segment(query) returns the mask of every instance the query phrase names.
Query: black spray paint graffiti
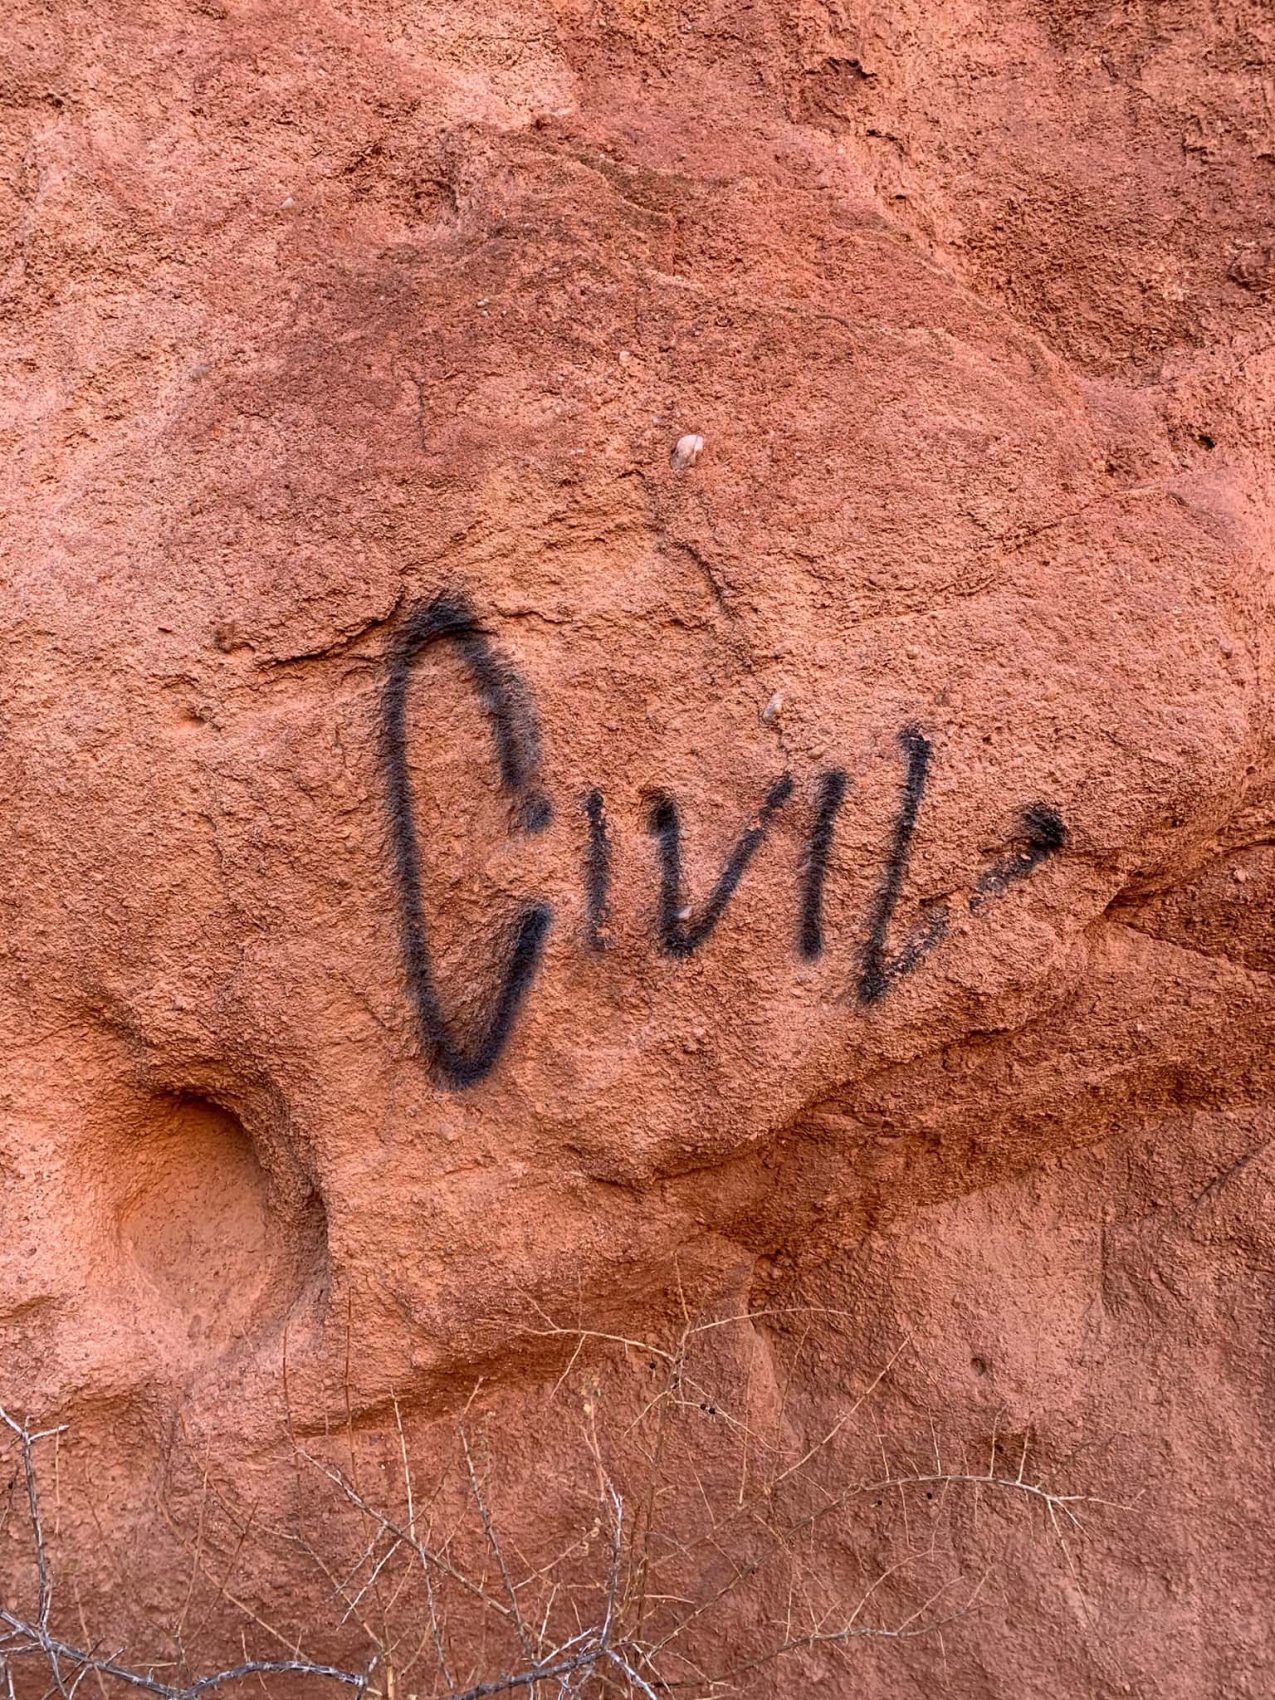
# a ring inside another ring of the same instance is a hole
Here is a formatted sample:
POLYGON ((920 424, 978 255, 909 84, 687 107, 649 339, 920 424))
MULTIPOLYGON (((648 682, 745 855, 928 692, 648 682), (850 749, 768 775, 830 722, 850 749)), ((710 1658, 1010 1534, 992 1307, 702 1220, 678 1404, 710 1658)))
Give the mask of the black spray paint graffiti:
MULTIPOLYGON (((515 1019, 537 973, 553 910, 545 900, 528 901, 509 922, 489 1007, 467 1038, 459 1038, 444 1013, 435 981, 422 902, 419 838, 408 766, 408 692, 415 664, 430 646, 445 641, 455 645, 491 731, 501 790, 512 800, 516 829, 536 834, 549 824, 553 810, 539 780, 538 734, 530 697, 512 666, 492 648, 463 597, 444 594, 412 611, 393 650, 383 697, 380 741, 405 974, 423 1046, 439 1084, 455 1089, 475 1085, 491 1072, 507 1044, 515 1019)), ((932 763, 933 745, 916 726, 908 726, 898 735, 905 766, 886 861, 869 913, 856 988, 861 1003, 876 1003, 944 937, 948 907, 935 904, 914 934, 891 952, 888 937, 902 893, 932 763)), ((688 958, 709 939, 777 816, 794 794, 794 780, 786 774, 772 782, 755 816, 739 835, 698 914, 685 898, 679 805, 669 792, 658 792, 649 803, 646 824, 659 860, 655 928, 659 949, 673 958, 688 958)), ((812 962, 824 951, 824 894, 838 817, 850 788, 846 771, 837 767, 818 776, 813 821, 799 872, 798 954, 812 962)), ((968 901, 974 914, 1065 846, 1067 828, 1054 808, 1036 802, 1022 810, 1019 846, 981 874, 968 901)), ((582 867, 586 943, 596 951, 608 945, 613 855, 603 794, 595 787, 581 800, 587 831, 582 867)))
POLYGON ((407 695, 414 664, 429 647, 446 639, 456 645, 492 731, 502 789, 513 798, 520 827, 534 833, 548 825, 552 807, 538 784, 538 748, 534 718, 517 676, 490 647, 462 597, 441 596, 410 614, 392 656, 382 704, 381 750, 391 844, 398 891, 404 967, 422 1041, 440 1084, 460 1088, 478 1083, 491 1071, 505 1047, 516 1013, 535 976, 552 913, 547 903, 534 902, 521 909, 510 929, 497 991, 486 1015, 466 1044, 457 1038, 443 1012, 435 982, 422 902, 419 846, 407 753, 407 695))
POLYGON ((588 821, 588 834, 584 871, 586 923, 586 938, 593 949, 605 949, 607 944, 606 931, 609 914, 611 863, 611 851, 602 792, 595 788, 588 793, 582 804, 588 821))
POLYGON ((1042 861, 1062 848, 1066 839, 1066 828, 1059 814, 1046 804, 1032 804, 1022 811, 1022 818, 1024 848, 1007 856, 982 875, 969 899, 970 913, 976 913, 991 899, 1004 893, 1010 885, 1027 877, 1042 861))
POLYGON ((657 933, 661 949, 667 954, 684 957, 693 954, 713 932, 747 867, 766 838, 772 820, 793 792, 793 780, 785 774, 773 782, 756 817, 739 837, 698 917, 684 903, 680 841, 680 819, 677 804, 669 793, 659 793, 651 802, 647 828, 657 844, 660 864, 660 884, 657 917, 657 933))
POLYGON ((947 908, 940 906, 932 912, 924 929, 905 943, 892 958, 886 954, 887 933, 899 899, 929 773, 932 746, 917 728, 909 726, 900 733, 899 742, 906 759, 906 770, 890 848, 883 877, 870 911, 867 941, 863 955, 859 986, 860 997, 867 1003, 881 999, 893 981, 909 973, 942 937, 947 925, 947 908))
POLYGON ((818 787, 815 819, 802 872, 801 904, 798 949, 805 960, 816 960, 822 953, 824 943, 823 926, 823 895, 836 818, 846 795, 848 779, 843 769, 833 769, 821 777, 818 787))

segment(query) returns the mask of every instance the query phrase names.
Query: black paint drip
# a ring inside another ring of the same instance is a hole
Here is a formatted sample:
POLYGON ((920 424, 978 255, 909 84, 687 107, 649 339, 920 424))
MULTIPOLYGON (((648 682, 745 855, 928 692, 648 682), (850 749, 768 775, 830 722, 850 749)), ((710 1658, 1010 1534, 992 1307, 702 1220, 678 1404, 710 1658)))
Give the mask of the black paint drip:
POLYGON ((815 819, 802 872, 801 906, 799 936, 799 954, 806 960, 817 959, 822 953, 824 944, 823 925, 823 894, 836 817, 844 801, 848 786, 845 770, 835 769, 823 775, 819 781, 815 819))
POLYGON ((457 1038, 444 1015, 435 984, 422 902, 420 859, 407 753, 407 698, 413 665, 430 645, 445 640, 455 643, 491 729, 502 788, 514 801, 518 827, 529 832, 540 832, 551 819, 551 805, 537 783, 539 756, 535 722, 528 697, 512 668, 491 648, 463 597, 444 594, 410 612, 394 649, 383 694, 380 749, 398 900, 404 967, 422 1041, 439 1084, 455 1089, 472 1085, 489 1075, 506 1045, 514 1019, 536 973, 552 913, 549 904, 535 901, 523 907, 509 926, 498 990, 467 1045, 457 1038))
POLYGON ((886 956, 887 933, 896 908, 908 866, 910 850, 927 781, 932 745, 916 727, 908 726, 899 735, 899 742, 908 762, 885 871, 872 906, 859 983, 859 997, 865 1003, 879 1000, 893 982, 911 972, 925 955, 938 943, 946 930, 948 916, 945 905, 932 911, 927 926, 904 945, 893 958, 886 956))
POLYGON ((647 829, 656 840, 660 864, 660 887, 657 917, 659 945, 666 954, 682 957, 691 956, 713 932, 750 861, 766 838, 772 819, 793 792, 793 780, 786 774, 772 783, 755 821, 740 835, 698 917, 684 913, 679 811, 675 800, 669 793, 659 793, 651 801, 647 829))
POLYGON ((1027 877, 1043 861, 1063 848, 1067 838, 1066 827, 1059 813, 1049 805, 1037 802, 1022 809, 1021 849, 1010 853, 981 875, 969 900, 970 913, 976 913, 991 899, 1001 895, 1013 884, 1027 877))

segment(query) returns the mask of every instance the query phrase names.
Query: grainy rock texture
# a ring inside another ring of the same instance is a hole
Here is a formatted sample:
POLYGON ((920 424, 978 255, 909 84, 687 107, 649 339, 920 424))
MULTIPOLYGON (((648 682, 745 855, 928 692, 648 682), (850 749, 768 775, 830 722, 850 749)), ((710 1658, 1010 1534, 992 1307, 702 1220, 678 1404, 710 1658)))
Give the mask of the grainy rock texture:
MULTIPOLYGON (((321 1530, 298 1532, 318 1487, 297 1458, 339 1431, 347 1470, 394 1472, 401 1432, 429 1474, 465 1422, 481 1426, 484 1501, 529 1572, 598 1523, 597 1458, 663 1537, 664 1591, 718 1602, 679 1637, 671 1680, 729 1671, 753 1695, 1254 1697, 1275 1692, 1271 1541, 1275 813, 1270 586, 1275 502, 1275 21, 1263 0, 331 0, 11 0, 0 26, 0 273, 4 410, 0 1240, 4 1406, 71 1429, 60 1443, 55 1626, 179 1671, 281 1640, 352 1659, 321 1530), (650 1390, 687 1321, 714 1361, 650 1390), (667 1453, 646 1444, 652 1399, 676 1420, 667 1453), (820 1642, 851 1623, 906 1635, 820 1642)), ((455 1683, 519 1656, 458 1621, 455 1683)), ((18 1503, 0 1575, 11 1603, 34 1584, 18 1503)), ((398 1692, 437 1693, 448 1680, 431 1651, 398 1692)))

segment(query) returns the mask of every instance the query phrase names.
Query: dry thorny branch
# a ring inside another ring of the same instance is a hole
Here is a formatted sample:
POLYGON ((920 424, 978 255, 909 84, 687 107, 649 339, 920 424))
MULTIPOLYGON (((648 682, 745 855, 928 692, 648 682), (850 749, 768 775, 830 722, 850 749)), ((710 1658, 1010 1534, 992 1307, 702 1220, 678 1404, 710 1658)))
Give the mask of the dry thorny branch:
MULTIPOLYGON (((925 1466, 892 1467, 885 1453, 880 1475, 848 1484, 836 1469, 815 1470, 889 1374, 892 1359, 816 1440, 787 1451, 729 1410, 705 1385, 691 1355, 718 1330, 758 1318, 727 1317, 687 1323, 671 1348, 559 1325, 542 1313, 541 1333, 573 1344, 559 1389, 590 1344, 637 1354, 662 1377, 625 1432, 641 1432, 647 1469, 630 1514, 607 1468, 596 1431, 596 1393, 585 1404, 593 1515, 548 1562, 533 1565, 502 1530, 493 1509, 474 1435, 462 1424, 456 1431, 456 1490, 445 1511, 443 1479, 422 1498, 397 1400, 391 1443, 400 1480, 395 1509, 360 1486, 351 1430, 348 1465, 292 1440, 298 1467, 325 1482, 358 1531, 353 1558, 315 1540, 301 1521, 272 1533, 314 1564, 332 1592, 333 1611, 315 1633, 361 1657, 339 1663, 315 1658, 230 1591, 228 1573, 212 1579, 215 1593, 274 1642, 273 1656, 250 1657, 194 1677, 182 1638, 191 1592, 172 1640, 179 1656, 166 1662, 127 1661, 121 1649, 60 1631, 57 1589, 41 1505, 36 1449, 65 1433, 0 1413, 18 1467, 12 1485, 29 1549, 25 1602, 0 1591, 0 1700, 30 1693, 70 1700, 89 1677, 96 1695, 132 1688, 168 1700, 194 1700, 250 1679, 269 1691, 272 1678, 303 1695, 344 1688, 376 1700, 476 1700, 508 1693, 572 1700, 596 1695, 709 1697, 745 1687, 761 1668, 789 1655, 846 1649, 854 1640, 935 1637, 974 1608, 985 1578, 946 1574, 918 1603, 883 1622, 870 1617, 908 1566, 939 1556, 937 1548, 910 1542, 908 1493, 941 1502, 951 1493, 1008 1496, 1043 1508, 1067 1560, 1083 1506, 1111 1503, 1086 1495, 1058 1492, 1028 1474, 1028 1440, 1022 1437, 1016 1467, 1007 1466, 995 1431, 985 1469, 949 1468, 937 1446, 925 1466), (849 1608, 829 1594, 820 1548, 817 1581, 800 1565, 813 1537, 854 1500, 900 1504, 908 1541, 902 1559, 882 1566, 849 1608), (706 1672, 694 1649, 735 1642, 734 1634, 713 1635, 712 1614, 769 1570, 769 1598, 787 1597, 763 1644, 738 1648, 725 1669, 706 1672), (707 1413, 739 1448, 743 1462, 736 1489, 729 1496, 698 1478, 694 1460, 677 1454, 672 1424, 684 1412, 707 1413), (705 1528, 691 1532, 684 1517, 661 1520, 671 1485, 694 1488, 706 1511, 705 1528)), ((192 1572, 209 1576, 202 1501, 192 1572)), ((252 1530, 241 1525, 235 1554, 252 1530)))

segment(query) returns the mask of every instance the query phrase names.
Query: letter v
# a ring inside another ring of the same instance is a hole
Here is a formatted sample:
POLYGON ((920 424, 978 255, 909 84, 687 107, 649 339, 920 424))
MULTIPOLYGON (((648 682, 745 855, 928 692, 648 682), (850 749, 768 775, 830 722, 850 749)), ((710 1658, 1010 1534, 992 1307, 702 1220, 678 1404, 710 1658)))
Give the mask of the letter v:
POLYGON ((647 829, 657 842, 661 873, 657 918, 659 945, 666 954, 683 957, 693 954, 714 930, 750 861, 766 838, 772 819, 793 792, 793 780, 786 774, 773 782, 755 819, 739 837, 698 917, 689 916, 683 906, 679 810, 671 794, 659 793, 651 801, 647 829))

